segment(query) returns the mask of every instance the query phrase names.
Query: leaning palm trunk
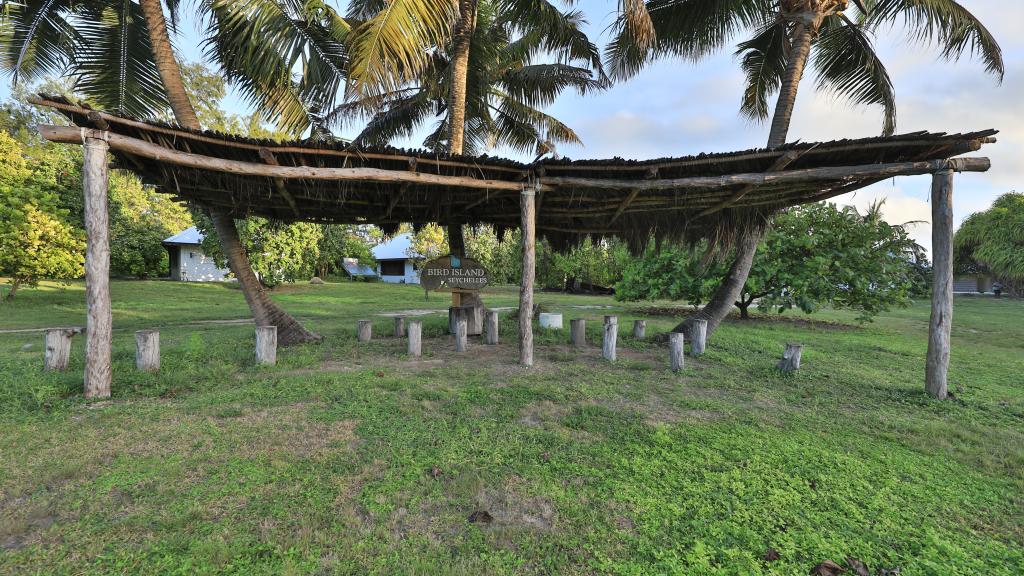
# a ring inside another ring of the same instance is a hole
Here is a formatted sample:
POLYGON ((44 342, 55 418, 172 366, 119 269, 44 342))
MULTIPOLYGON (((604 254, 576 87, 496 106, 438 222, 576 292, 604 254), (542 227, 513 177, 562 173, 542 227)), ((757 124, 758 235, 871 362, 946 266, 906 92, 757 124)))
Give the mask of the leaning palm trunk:
MULTIPOLYGON (((216 229, 222 249, 234 274, 237 278, 257 325, 273 325, 278 327, 278 343, 283 346, 318 340, 319 336, 305 329, 302 325, 270 299, 256 277, 242 247, 233 219, 225 211, 211 209, 210 213, 216 229)), ((140 7, 145 17, 154 55, 154 60, 166 92, 169 103, 177 121, 183 127, 197 130, 201 127, 183 84, 181 73, 170 42, 160 0, 140 0, 140 7)))
POLYGON ((459 0, 459 19, 454 31, 452 57, 452 84, 449 97, 450 127, 449 152, 453 154, 462 154, 464 149, 465 122, 468 68, 472 37, 475 29, 477 4, 476 0, 459 0))
MULTIPOLYGON (((704 308, 677 326, 673 331, 684 331, 694 319, 708 320, 707 333, 709 337, 740 300, 759 244, 770 222, 754 222, 745 225, 736 248, 736 254, 728 274, 704 308)), ((776 148, 785 144, 800 83, 810 52, 814 37, 821 24, 824 14, 812 13, 797 14, 798 20, 792 31, 791 51, 785 74, 782 81, 768 140, 768 148, 776 148)))

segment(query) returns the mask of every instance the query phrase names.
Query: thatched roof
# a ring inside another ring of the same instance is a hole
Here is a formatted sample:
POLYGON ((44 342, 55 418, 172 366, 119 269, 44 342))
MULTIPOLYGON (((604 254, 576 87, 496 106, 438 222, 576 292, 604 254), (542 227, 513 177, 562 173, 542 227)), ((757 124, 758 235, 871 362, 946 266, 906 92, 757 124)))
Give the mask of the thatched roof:
POLYGON ((183 164, 164 155, 131 153, 111 142, 111 149, 119 167, 132 171, 163 192, 196 204, 223 207, 238 217, 257 215, 276 219, 342 223, 371 223, 394 229, 400 222, 489 223, 500 229, 519 226, 521 190, 540 182, 537 217, 537 232, 559 244, 577 239, 582 234, 614 234, 641 245, 650 235, 695 240, 713 236, 736 221, 757 221, 785 207, 831 198, 895 175, 933 172, 946 159, 978 149, 996 133, 995 129, 958 135, 922 132, 896 136, 814 143, 796 143, 777 148, 649 160, 542 160, 531 165, 489 156, 471 157, 389 148, 355 148, 345 143, 306 141, 280 142, 189 130, 170 125, 102 114, 61 98, 42 96, 35 102, 58 110, 76 126, 106 130, 110 135, 157 145, 152 150, 185 153, 211 161, 200 166, 183 164), (254 174, 252 168, 272 165, 291 168, 278 177, 254 174), (375 170, 349 171, 342 180, 331 175, 352 168, 375 170))

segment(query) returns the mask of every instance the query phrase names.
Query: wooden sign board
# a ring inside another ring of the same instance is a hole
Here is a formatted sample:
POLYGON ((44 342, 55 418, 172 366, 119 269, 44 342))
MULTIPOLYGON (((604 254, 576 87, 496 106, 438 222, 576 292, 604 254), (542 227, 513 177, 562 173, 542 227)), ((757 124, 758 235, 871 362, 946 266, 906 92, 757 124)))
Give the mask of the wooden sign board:
POLYGON ((451 291, 455 292, 472 291, 478 291, 487 286, 489 282, 488 274, 485 268, 477 262, 470 258, 448 255, 429 262, 422 266, 420 270, 420 282, 422 287, 429 291, 451 291))

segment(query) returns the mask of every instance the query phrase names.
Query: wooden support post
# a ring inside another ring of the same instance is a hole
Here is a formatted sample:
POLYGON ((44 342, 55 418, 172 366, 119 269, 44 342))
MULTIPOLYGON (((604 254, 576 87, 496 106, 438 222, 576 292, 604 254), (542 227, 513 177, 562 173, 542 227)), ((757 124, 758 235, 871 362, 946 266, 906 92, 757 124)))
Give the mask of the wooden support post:
POLYGON ((605 359, 612 362, 616 361, 617 330, 618 324, 617 316, 610 316, 605 316, 603 331, 603 335, 602 354, 605 359))
POLYGON ((468 324, 468 317, 470 313, 470 307, 464 307, 460 306, 455 308, 455 329, 454 333, 455 341, 455 350, 460 353, 465 352, 468 348, 468 340, 467 336, 468 324))
POLYGON ((401 338, 405 336, 405 316, 396 316, 394 319, 394 336, 397 338, 401 338))
POLYGON ((535 207, 537 191, 541 188, 541 180, 537 178, 532 189, 524 188, 521 193, 521 215, 522 253, 523 261, 520 292, 519 311, 519 327, 520 363, 525 366, 533 366, 533 331, 532 327, 533 313, 533 294, 535 275, 535 207))
POLYGON ((410 320, 408 327, 408 355, 412 357, 421 357, 422 320, 410 320))
POLYGON ((112 319, 109 286, 110 252, 109 241, 107 141, 103 138, 86 137, 84 146, 83 177, 85 224, 87 240, 85 262, 87 320, 86 325, 86 351, 84 381, 84 393, 86 398, 108 398, 111 392, 111 367, 112 319))
POLYGON ((136 342, 136 366, 138 370, 153 372, 159 371, 160 367, 160 334, 158 330, 143 330, 135 332, 136 342))
POLYGON ((708 321, 701 319, 695 319, 690 323, 689 330, 690 352, 691 356, 699 356, 705 353, 708 321))
POLYGON ((372 320, 358 320, 357 339, 360 342, 369 342, 372 338, 372 320))
POLYGON ((931 302, 925 384, 927 393, 934 398, 941 400, 946 399, 948 392, 948 370, 950 351, 950 342, 953 308, 953 252, 952 248, 953 234, 952 196, 954 174, 952 170, 944 170, 933 174, 931 197, 932 225, 933 290, 931 302))
POLYGON ((586 323, 585 319, 571 319, 570 324, 571 342, 575 347, 580 348, 585 347, 586 343, 585 327, 586 323))
POLYGON ((777 363, 777 368, 784 372, 791 372, 799 370, 802 350, 802 344, 786 343, 782 359, 777 363))
POLYGON ((669 336, 670 362, 670 367, 673 372, 677 372, 682 370, 684 366, 684 333, 672 332, 669 336))
POLYGON ((44 370, 49 371, 65 371, 68 367, 72 342, 72 338, 76 331, 75 329, 67 328, 45 329, 44 370))
POLYGON ((256 363, 259 365, 276 365, 277 336, 277 326, 258 326, 256 329, 256 363))
POLYGON ((646 332, 646 320, 634 320, 633 329, 633 337, 636 339, 644 339, 646 332))
POLYGON ((499 313, 494 310, 487 310, 485 314, 485 342, 489 345, 497 345, 499 342, 499 328, 500 324, 499 319, 499 313))

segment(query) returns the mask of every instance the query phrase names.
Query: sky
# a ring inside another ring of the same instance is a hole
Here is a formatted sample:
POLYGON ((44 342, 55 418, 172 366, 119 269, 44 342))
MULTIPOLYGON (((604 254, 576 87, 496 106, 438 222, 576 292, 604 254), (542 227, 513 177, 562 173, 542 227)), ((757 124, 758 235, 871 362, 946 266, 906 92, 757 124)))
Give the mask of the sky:
MULTIPOLYGON (((877 37, 876 46, 892 77, 897 97, 897 133, 927 131, 955 133, 995 128, 1001 131, 997 142, 974 154, 991 157, 993 166, 989 173, 961 173, 955 180, 954 209, 956 225, 971 213, 986 209, 1001 193, 1024 189, 1024 3, 1005 0, 960 0, 986 24, 1003 48, 1007 74, 1001 85, 980 63, 969 58, 953 63, 938 58, 934 47, 908 42, 900 26, 877 37)), ((644 159, 764 147, 769 126, 750 122, 738 114, 744 78, 731 49, 697 64, 666 58, 633 78, 598 94, 565 93, 547 110, 579 133, 585 146, 563 146, 558 151, 569 158, 597 158, 618 157, 644 159)), ((881 112, 879 108, 856 107, 815 91, 813 73, 802 81, 789 140, 816 141, 877 136, 881 130, 881 112)), ((913 176, 888 180, 832 201, 863 208, 877 199, 885 198, 884 216, 891 223, 921 221, 910 228, 913 238, 930 250, 930 176, 913 176)), ((601 46, 618 3, 611 0, 580 0, 573 5, 587 15, 590 36, 601 46)), ((199 60, 202 54, 200 30, 194 21, 185 21, 175 42, 184 59, 199 60)), ((232 94, 224 104, 233 112, 246 112, 245 104, 232 94)), ((9 95, 9 85, 0 85, 0 98, 9 95)), ((395 144, 414 147, 421 141, 413 140, 395 144)), ((344 2, 330 2, 343 12, 344 2)), ((355 130, 338 136, 354 137, 355 130)), ((490 152, 514 156, 500 149, 490 152)))

